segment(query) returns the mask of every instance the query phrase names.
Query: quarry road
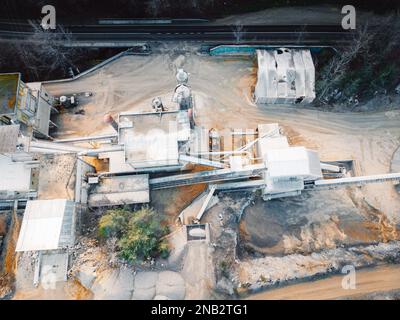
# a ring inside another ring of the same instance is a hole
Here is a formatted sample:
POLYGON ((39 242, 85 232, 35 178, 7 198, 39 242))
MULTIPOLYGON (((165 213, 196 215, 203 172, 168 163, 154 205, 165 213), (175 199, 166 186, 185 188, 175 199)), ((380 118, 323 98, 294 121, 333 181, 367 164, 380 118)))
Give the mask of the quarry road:
POLYGON ((301 283, 267 291, 251 295, 246 299, 263 300, 322 300, 333 299, 356 298, 368 294, 376 292, 382 292, 400 289, 400 266, 396 265, 387 265, 369 269, 356 271, 356 289, 343 289, 341 283, 344 276, 338 275, 312 282, 301 283))
POLYGON ((319 127, 329 133, 330 131, 334 132, 343 131, 354 134, 359 133, 364 133, 367 131, 385 129, 395 128, 399 127, 400 115, 398 111, 362 113, 354 113, 350 112, 344 113, 337 113, 327 112, 309 109, 296 108, 296 107, 269 106, 264 110, 267 112, 269 120, 275 119, 278 121, 295 124, 306 127, 310 126, 313 128, 319 127))

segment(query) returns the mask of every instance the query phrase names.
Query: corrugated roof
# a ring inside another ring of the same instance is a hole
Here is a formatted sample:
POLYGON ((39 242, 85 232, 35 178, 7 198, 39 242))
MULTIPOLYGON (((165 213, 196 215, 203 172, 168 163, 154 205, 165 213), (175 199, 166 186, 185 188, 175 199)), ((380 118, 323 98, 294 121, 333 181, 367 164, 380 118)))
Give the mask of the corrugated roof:
POLYGON ((40 200, 28 201, 26 207, 18 240, 16 251, 30 251, 53 250, 72 245, 74 240, 74 215, 75 207, 73 201, 62 199, 57 199, 53 200, 40 200))
POLYGON ((20 125, 0 125, 0 153, 13 153, 16 151, 16 147, 18 142, 18 138, 20 127, 20 125))

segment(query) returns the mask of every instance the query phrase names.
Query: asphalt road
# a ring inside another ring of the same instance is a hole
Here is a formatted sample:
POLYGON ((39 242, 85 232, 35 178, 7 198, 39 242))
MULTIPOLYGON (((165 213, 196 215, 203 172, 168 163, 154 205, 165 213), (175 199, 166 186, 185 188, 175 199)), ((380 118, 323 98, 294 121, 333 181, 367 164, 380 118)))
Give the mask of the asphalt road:
MULTIPOLYGON (((94 41, 98 42, 145 41, 198 41, 210 43, 259 43, 278 44, 289 43, 303 45, 328 45, 347 44, 352 38, 352 33, 341 28, 341 26, 327 25, 314 25, 310 26, 304 25, 278 26, 260 25, 238 26, 213 25, 213 26, 201 24, 197 25, 189 24, 180 24, 176 25, 75 25, 65 26, 65 30, 72 34, 72 39, 77 42, 94 41)), ((12 23, 11 22, 0 22, 0 39, 7 40, 29 40, 33 34, 32 27, 27 23, 12 23)))

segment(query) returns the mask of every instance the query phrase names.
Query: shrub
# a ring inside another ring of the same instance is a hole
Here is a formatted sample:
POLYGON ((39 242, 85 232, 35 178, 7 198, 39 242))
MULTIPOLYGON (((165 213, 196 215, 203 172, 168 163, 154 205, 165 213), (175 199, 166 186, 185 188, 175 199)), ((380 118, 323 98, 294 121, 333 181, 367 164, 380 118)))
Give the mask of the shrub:
POLYGON ((101 239, 108 239, 114 237, 119 237, 126 232, 130 216, 132 214, 130 211, 122 209, 113 209, 107 211, 105 215, 102 216, 99 222, 98 232, 101 239))
POLYGON ((160 256, 164 258, 168 257, 169 252, 167 242, 161 238, 168 233, 168 228, 161 226, 161 220, 157 212, 148 207, 144 207, 139 210, 133 212, 123 209, 118 209, 110 210, 100 219, 99 226, 99 237, 106 239, 113 237, 118 237, 117 247, 120 256, 124 259, 130 262, 137 262, 145 260, 151 257, 155 257, 160 256))

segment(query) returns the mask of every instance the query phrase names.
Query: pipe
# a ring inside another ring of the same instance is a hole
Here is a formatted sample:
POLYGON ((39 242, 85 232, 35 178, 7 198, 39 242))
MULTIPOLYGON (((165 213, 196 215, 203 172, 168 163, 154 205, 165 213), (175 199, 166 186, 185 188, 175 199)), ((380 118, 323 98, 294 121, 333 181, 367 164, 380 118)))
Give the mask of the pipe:
POLYGON ((103 122, 112 126, 115 131, 118 132, 118 124, 114 119, 110 113, 106 113, 108 114, 105 114, 103 118, 103 122))
POLYGON ((232 151, 224 151, 216 152, 218 151, 212 152, 204 152, 190 153, 190 156, 209 155, 220 155, 241 154, 245 154, 249 155, 251 153, 248 151, 243 151, 236 150, 232 151))
POLYGON ((78 153, 78 156, 95 156, 99 154, 100 153, 111 152, 122 151, 124 150, 124 146, 122 146, 118 145, 117 147, 113 148, 105 148, 93 149, 89 149, 82 151, 78 153))
POLYGON ((83 148, 70 145, 66 145, 56 144, 52 142, 47 142, 31 141, 30 146, 30 150, 32 147, 35 148, 45 149, 66 152, 80 152, 86 149, 83 148))
POLYGON ((89 136, 84 137, 72 138, 55 140, 52 142, 57 143, 62 143, 75 142, 86 141, 99 140, 116 138, 118 136, 115 134, 111 134, 107 135, 89 136))

